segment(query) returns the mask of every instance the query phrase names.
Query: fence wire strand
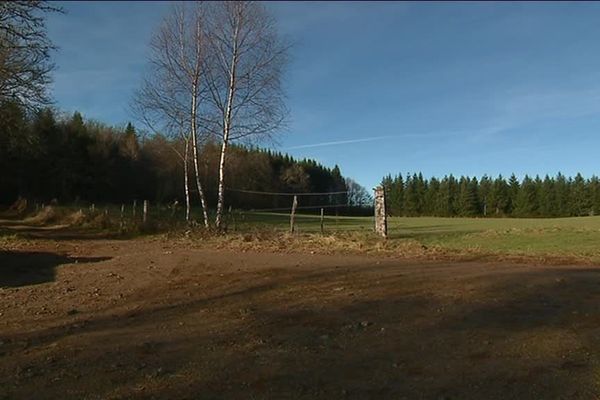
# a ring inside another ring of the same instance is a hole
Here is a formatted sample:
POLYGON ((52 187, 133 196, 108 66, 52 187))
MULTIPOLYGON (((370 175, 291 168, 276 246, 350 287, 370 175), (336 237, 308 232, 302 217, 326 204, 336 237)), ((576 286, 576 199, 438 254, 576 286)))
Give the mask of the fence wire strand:
POLYGON ((349 191, 323 192, 302 192, 298 193, 286 192, 269 192, 248 190, 228 188, 226 190, 234 192, 254 194, 270 195, 291 196, 320 196, 331 195, 348 194, 349 191))
MULTIPOLYGON (((296 210, 305 209, 314 209, 327 208, 344 207, 348 207, 348 205, 346 204, 337 204, 335 205, 327 205, 305 206, 300 206, 296 207, 296 210)), ((290 211, 292 207, 290 205, 289 207, 273 208, 255 209, 251 209, 244 211, 247 212, 256 212, 279 211, 290 211)))

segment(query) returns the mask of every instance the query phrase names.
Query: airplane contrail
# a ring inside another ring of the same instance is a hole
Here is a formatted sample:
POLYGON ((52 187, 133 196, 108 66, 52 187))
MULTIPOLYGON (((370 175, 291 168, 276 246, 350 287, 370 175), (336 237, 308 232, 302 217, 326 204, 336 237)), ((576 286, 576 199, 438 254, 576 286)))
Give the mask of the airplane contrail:
POLYGON ((294 146, 285 148, 284 150, 300 149, 307 148, 311 148, 328 146, 344 144, 358 143, 363 142, 367 142, 385 139, 392 136, 379 136, 377 137, 372 137, 356 139, 345 140, 325 142, 294 146))

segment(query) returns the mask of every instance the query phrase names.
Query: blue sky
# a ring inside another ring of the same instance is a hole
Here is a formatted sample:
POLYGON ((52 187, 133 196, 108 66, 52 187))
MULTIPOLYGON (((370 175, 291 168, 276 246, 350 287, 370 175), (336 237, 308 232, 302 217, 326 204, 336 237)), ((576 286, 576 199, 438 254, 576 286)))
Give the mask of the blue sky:
MULTIPOLYGON (((282 2, 266 4, 278 20, 280 31, 294 43, 286 83, 291 119, 289 128, 279 136, 277 149, 302 157, 314 158, 328 166, 339 165, 343 173, 370 188, 388 173, 421 171, 427 176, 459 175, 536 174, 600 174, 600 48, 600 3, 436 3, 282 2)), ((50 36, 61 49, 54 55, 57 66, 53 91, 57 106, 66 111, 79 110, 87 117, 118 125, 132 119, 127 108, 145 65, 149 38, 170 5, 158 2, 67 2, 62 4, 68 14, 51 16, 48 25, 50 36)))

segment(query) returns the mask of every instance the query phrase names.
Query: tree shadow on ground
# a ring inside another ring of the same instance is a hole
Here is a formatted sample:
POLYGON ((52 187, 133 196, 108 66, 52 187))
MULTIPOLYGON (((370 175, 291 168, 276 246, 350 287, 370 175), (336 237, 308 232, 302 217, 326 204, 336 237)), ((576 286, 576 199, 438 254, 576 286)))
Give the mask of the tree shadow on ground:
POLYGON ((78 263, 93 263, 108 260, 112 257, 70 257, 56 253, 48 252, 16 251, 0 251, 0 287, 17 287, 44 283, 54 281, 56 267, 63 264, 78 263))
POLYGON ((33 225, 18 224, 6 224, 0 225, 0 235, 15 235, 21 238, 28 239, 57 240, 55 241, 82 240, 89 240, 108 239, 115 240, 128 238, 116 230, 107 230, 87 228, 82 228, 63 225, 37 226, 33 225))
MULTIPOLYGON (((492 265, 404 266, 373 264, 367 267, 329 269, 315 273, 282 272, 270 281, 249 278, 236 290, 188 299, 183 293, 159 307, 147 306, 131 314, 111 314, 72 329, 57 328, 31 334, 28 352, 39 349, 39 363, 31 363, 20 377, 5 376, 5 382, 31 379, 47 388, 46 399, 61 394, 60 379, 76 382, 67 398, 81 398, 91 394, 118 399, 319 398, 454 399, 527 399, 550 398, 589 399, 599 397, 596 366, 600 357, 600 309, 600 269, 545 267, 536 270, 514 267, 495 274, 492 265), (63 353, 58 346, 51 363, 46 361, 51 343, 68 341, 63 353), (72 349, 74 339, 81 351, 72 349)), ((27 393, 24 385, 13 393, 27 393)))

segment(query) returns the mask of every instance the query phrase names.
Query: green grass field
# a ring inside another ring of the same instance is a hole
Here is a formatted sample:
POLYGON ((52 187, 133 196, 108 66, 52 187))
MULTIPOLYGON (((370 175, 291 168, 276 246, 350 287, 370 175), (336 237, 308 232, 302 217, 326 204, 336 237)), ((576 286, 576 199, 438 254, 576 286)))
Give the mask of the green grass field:
MULTIPOLYGON (((541 219, 489 218, 393 217, 388 220, 390 241, 415 240, 424 245, 456 250, 472 250, 487 253, 517 255, 540 255, 578 257, 584 257, 600 261, 600 217, 590 217, 541 219)), ((237 230, 244 230, 250 228, 274 228, 282 230, 289 230, 289 216, 284 214, 262 213, 244 213, 236 215, 230 223, 237 230)), ((363 232, 367 235, 372 235, 373 218, 365 217, 339 217, 327 216, 324 221, 325 233, 342 232, 363 232)), ((308 215, 298 215, 296 219, 298 233, 320 232, 320 220, 318 216, 308 215)))
MULTIPOLYGON (((600 216, 594 217, 560 218, 550 219, 484 218, 398 217, 389 218, 389 238, 386 246, 390 248, 401 248, 406 245, 421 245, 430 248, 459 252, 466 251, 472 253, 517 256, 556 257, 578 258, 600 263, 600 216)), ((380 248, 381 242, 373 232, 374 217, 338 217, 329 215, 324 218, 324 230, 326 235, 345 236, 348 243, 356 243, 360 249, 380 248)), ((226 218, 228 231, 243 234, 254 231, 289 232, 289 215, 283 213, 245 212, 235 211, 226 218)), ((149 222, 160 222, 159 227, 150 232, 158 232, 178 227, 185 228, 181 209, 175 216, 167 207, 150 207, 149 222)), ((301 234, 320 232, 320 217, 316 215, 298 214, 296 218, 296 231, 301 234)), ((102 206, 97 208, 97 214, 107 213, 114 223, 104 228, 109 230, 119 226, 120 206, 102 206)), ((60 206, 61 215, 70 215, 81 208, 73 206, 60 206)), ((131 226, 131 209, 126 209, 127 226, 131 226)), ((141 206, 136 215, 136 222, 141 223, 141 206)), ((13 230, 0 230, 0 234, 14 234, 13 230)), ((46 223, 59 224, 64 220, 60 218, 46 223)), ((314 245, 320 243, 318 236, 313 239, 314 245)), ((200 216, 195 209, 194 219, 199 220, 200 216)))

